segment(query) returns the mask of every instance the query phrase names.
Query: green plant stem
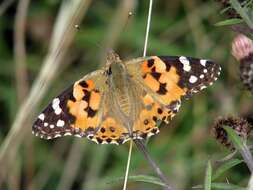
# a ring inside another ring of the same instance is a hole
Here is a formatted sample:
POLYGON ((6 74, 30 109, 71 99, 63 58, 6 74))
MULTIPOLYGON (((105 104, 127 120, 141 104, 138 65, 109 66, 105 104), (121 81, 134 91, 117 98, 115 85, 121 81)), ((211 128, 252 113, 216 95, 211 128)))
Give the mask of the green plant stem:
POLYGON ((149 8, 148 17, 146 31, 145 40, 143 53, 143 57, 144 57, 146 56, 147 48, 149 34, 150 28, 151 19, 152 9, 153 0, 150 0, 149 8))
POLYGON ((243 143, 243 148, 241 149, 239 149, 239 151, 241 154, 251 173, 253 174, 253 158, 251 153, 247 145, 245 144, 247 143, 243 143))
POLYGON ((131 139, 130 143, 128 156, 127 165, 126 169, 124 182, 123 189, 124 190, 126 190, 127 183, 129 171, 130 163, 131 159, 132 149, 133 142, 131 139))
POLYGON ((164 174, 153 159, 151 157, 147 149, 145 144, 140 140, 139 139, 135 139, 134 141, 137 147, 143 154, 146 159, 149 163, 160 179, 165 185, 166 190, 173 190, 172 186, 169 183, 166 176, 164 174))

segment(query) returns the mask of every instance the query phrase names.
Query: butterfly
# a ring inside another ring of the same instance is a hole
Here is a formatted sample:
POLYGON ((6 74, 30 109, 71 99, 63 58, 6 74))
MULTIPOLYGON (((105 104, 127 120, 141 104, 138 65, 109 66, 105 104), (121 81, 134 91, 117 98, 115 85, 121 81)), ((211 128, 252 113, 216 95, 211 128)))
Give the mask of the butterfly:
POLYGON ((123 62, 115 52, 109 52, 107 56, 106 65, 100 70, 95 71, 85 76, 81 79, 77 81, 53 100, 38 117, 33 126, 32 133, 44 139, 51 139, 64 136, 73 135, 79 137, 85 137, 99 144, 121 144, 131 139, 145 139, 160 132, 158 126, 160 122, 168 123, 175 115, 179 110, 182 99, 188 98, 193 94, 198 92, 215 82, 220 74, 221 68, 218 64, 206 59, 199 59, 182 56, 157 56, 143 57, 123 62))

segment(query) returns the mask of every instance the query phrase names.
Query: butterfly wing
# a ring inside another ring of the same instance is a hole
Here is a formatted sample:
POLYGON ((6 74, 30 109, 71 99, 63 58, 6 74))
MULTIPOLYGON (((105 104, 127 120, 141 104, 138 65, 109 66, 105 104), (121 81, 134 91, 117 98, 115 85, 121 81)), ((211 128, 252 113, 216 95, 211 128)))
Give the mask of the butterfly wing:
POLYGON ((125 142, 131 138, 138 138, 142 139, 158 133, 157 123, 163 121, 167 123, 177 112, 180 106, 181 99, 199 91, 212 84, 217 78, 221 68, 216 64, 210 61, 191 58, 171 56, 152 56, 154 57, 141 58, 125 63, 128 72, 131 79, 129 85, 129 90, 133 92, 131 97, 132 111, 132 119, 134 122, 130 131, 126 124, 125 119, 120 117, 120 110, 118 105, 114 106, 115 94, 108 89, 106 72, 102 70, 97 71, 85 76, 53 100, 43 112, 38 117, 33 126, 33 133, 41 138, 48 139, 69 135, 74 135, 80 137, 86 137, 100 144, 120 144, 125 142))
POLYGON ((194 93, 196 93, 210 85, 217 79, 221 69, 219 65, 209 60, 199 59, 181 56, 153 56, 146 58, 141 58, 125 63, 128 71, 132 78, 143 90, 141 103, 143 108, 139 113, 139 118, 133 127, 134 134, 136 134, 136 138, 143 138, 158 133, 157 122, 160 121, 169 122, 172 117, 177 113, 181 104, 181 98, 189 98, 194 93))
POLYGON ((111 94, 106 83, 107 77, 105 71, 99 70, 85 76, 54 99, 38 117, 33 126, 32 133, 44 139, 50 139, 69 135, 73 135, 79 137, 85 137, 99 144, 121 144, 129 139, 129 133, 118 118, 117 113, 110 107, 111 94))
POLYGON ((38 117, 33 126, 32 130, 35 135, 45 139, 50 139, 70 135, 74 135, 80 137, 88 136, 93 136, 97 129, 100 121, 101 120, 99 106, 102 104, 104 93, 106 90, 104 71, 99 70, 85 76, 55 98, 53 100, 38 117))

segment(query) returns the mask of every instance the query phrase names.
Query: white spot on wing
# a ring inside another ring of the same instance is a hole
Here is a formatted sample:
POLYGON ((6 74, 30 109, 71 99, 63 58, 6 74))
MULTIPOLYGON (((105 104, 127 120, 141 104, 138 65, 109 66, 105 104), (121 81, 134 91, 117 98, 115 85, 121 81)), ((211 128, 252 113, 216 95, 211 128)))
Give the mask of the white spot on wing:
POLYGON ((56 115, 59 115, 60 114, 62 110, 59 105, 60 103, 60 99, 59 98, 55 98, 52 102, 52 107, 54 110, 56 115))
POLYGON ((190 84, 191 83, 195 83, 198 79, 196 76, 192 75, 191 75, 189 79, 190 84))
POLYGON ((46 123, 45 121, 44 126, 47 127, 48 125, 47 121, 46 123))
POLYGON ((45 117, 46 116, 42 113, 37 117, 41 120, 44 121, 45 117))
POLYGON ((66 124, 65 123, 64 121, 59 119, 57 122, 56 126, 58 127, 62 127, 66 124))
POLYGON ((52 130, 54 127, 54 125, 52 124, 49 126, 52 130))
POLYGON ((201 65, 205 67, 206 65, 207 60, 203 59, 201 59, 200 62, 201 65))
POLYGON ((202 74, 198 77, 201 79, 205 78, 204 77, 204 75, 202 74))
POLYGON ((58 106, 55 110, 55 114, 58 115, 61 113, 62 109, 59 107, 58 106))
POLYGON ((117 141, 113 140, 112 139, 111 144, 114 144, 119 145, 119 143, 117 141))
POLYGON ((63 136, 60 134, 56 134, 54 137, 55 138, 63 136))
POLYGON ((182 56, 181 57, 180 55, 179 60, 183 65, 183 70, 187 72, 189 72, 191 69, 190 63, 188 59, 186 57, 182 56))
POLYGON ((200 90, 207 88, 206 86, 202 86, 201 85, 200 90))
POLYGON ((52 106, 54 110, 55 109, 59 106, 60 101, 59 98, 54 98, 52 102, 52 106))
POLYGON ((206 73, 207 73, 207 69, 204 69, 203 72, 206 73))

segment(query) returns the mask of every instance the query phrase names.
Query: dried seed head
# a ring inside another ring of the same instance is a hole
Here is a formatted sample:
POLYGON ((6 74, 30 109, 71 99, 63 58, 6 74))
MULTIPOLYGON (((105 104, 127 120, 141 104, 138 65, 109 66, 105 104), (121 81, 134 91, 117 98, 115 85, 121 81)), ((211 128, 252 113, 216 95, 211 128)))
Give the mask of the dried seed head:
MULTIPOLYGON (((231 7, 230 2, 229 0, 215 0, 220 3, 222 7, 225 11, 226 14, 228 18, 241 18, 239 14, 231 7)), ((242 4, 247 0, 239 0, 240 4, 242 4)))
POLYGON ((245 87, 252 92, 253 92, 253 41, 247 37, 241 34, 237 35, 239 36, 236 36, 232 43, 232 53, 235 58, 239 61, 240 61, 240 77, 245 87))
POLYGON ((247 121, 241 118, 235 117, 228 117, 224 118, 219 118, 215 123, 212 128, 212 132, 214 136, 217 140, 219 142, 226 147, 231 150, 233 150, 235 149, 232 143, 228 138, 228 136, 226 130, 225 131, 224 126, 227 126, 233 129, 236 133, 238 135, 243 139, 241 140, 246 140, 250 131, 250 127, 247 121))

